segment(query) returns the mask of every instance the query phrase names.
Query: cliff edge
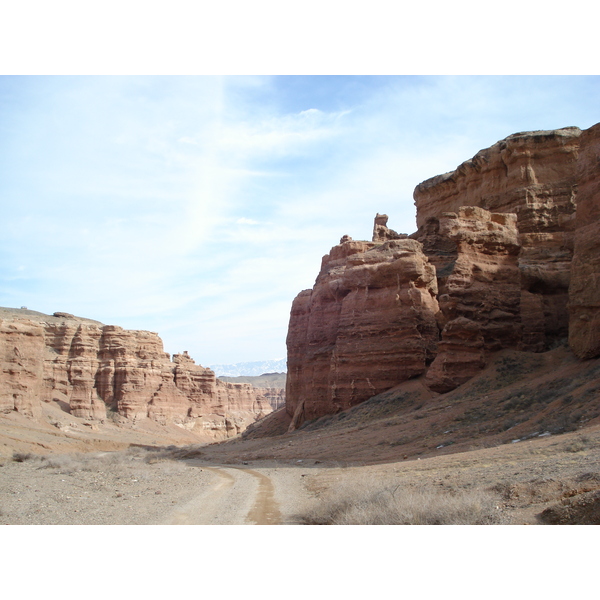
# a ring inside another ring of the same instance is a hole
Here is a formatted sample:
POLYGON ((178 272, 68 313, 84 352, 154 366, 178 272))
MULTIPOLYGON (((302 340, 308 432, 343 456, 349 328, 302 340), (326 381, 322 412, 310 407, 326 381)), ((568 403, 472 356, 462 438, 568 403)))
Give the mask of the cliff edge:
POLYGON ((376 214, 372 241, 356 241, 345 235, 324 259, 313 289, 301 291, 292 305, 288 335, 288 374, 285 403, 294 428, 304 421, 344 410, 416 376, 433 393, 446 393, 465 383, 485 367, 493 353, 507 348, 534 353, 546 352, 567 342, 580 360, 600 355, 600 124, 583 131, 576 127, 514 134, 482 151, 450 173, 434 177, 418 185, 414 191, 418 230, 411 235, 399 234, 387 227, 387 215, 376 214))

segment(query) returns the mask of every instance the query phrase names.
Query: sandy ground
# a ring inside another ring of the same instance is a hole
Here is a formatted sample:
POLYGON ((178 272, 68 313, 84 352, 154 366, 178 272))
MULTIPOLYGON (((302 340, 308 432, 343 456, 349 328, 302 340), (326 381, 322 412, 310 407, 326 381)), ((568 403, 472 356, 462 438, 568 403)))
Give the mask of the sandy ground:
POLYGON ((181 461, 163 460, 148 464, 141 455, 146 453, 138 450, 135 454, 125 452, 58 455, 47 458, 33 457, 20 462, 4 462, 0 470, 0 524, 115 525, 145 524, 152 525, 294 524, 310 496, 299 468, 271 464, 249 467, 209 464, 198 459, 181 461))
MULTIPOLYGON (((291 524, 312 522, 305 517, 337 495, 363 493, 358 489, 366 480, 369 487, 410 492, 426 489, 449 498, 467 493, 492 495, 502 523, 537 524, 540 512, 554 505, 564 505, 571 512, 573 502, 588 502, 586 495, 600 493, 600 359, 579 363, 563 347, 539 356, 503 350, 482 373, 459 389, 444 395, 432 395, 417 378, 347 411, 320 420, 287 434, 290 417, 278 410, 239 437, 218 444, 173 424, 163 426, 148 419, 135 423, 119 418, 92 423, 72 416, 56 403, 43 404, 43 417, 34 421, 14 412, 0 416, 0 524, 291 524)), ((594 502, 600 524, 600 496, 594 502)))
POLYGON ((5 458, 0 469, 0 524, 169 524, 299 524, 304 515, 342 482, 363 479, 367 476, 386 485, 406 488, 429 487, 450 493, 457 490, 485 489, 496 495, 498 508, 506 517, 503 522, 514 524, 537 524, 536 516, 545 508, 575 494, 600 489, 600 428, 592 428, 584 434, 579 432, 497 447, 430 458, 372 465, 346 464, 308 459, 246 461, 240 458, 239 446, 233 454, 230 446, 213 445, 199 448, 199 458, 175 460, 166 452, 131 447, 129 451, 23 457, 23 463, 5 458))

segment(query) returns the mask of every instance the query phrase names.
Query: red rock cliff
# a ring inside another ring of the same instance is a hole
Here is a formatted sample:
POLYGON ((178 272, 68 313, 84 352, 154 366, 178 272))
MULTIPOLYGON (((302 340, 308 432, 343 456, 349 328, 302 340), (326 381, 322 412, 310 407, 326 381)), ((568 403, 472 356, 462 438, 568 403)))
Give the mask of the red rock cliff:
POLYGON ((600 355, 599 169, 600 129, 600 124, 586 131, 573 127, 552 131, 517 133, 482 151, 454 171, 420 183, 414 191, 418 230, 409 237, 387 229, 387 215, 376 215, 372 242, 356 242, 345 236, 324 260, 313 290, 302 291, 293 303, 288 334, 288 380, 286 394, 287 409, 295 426, 303 420, 342 410, 417 375, 425 374, 423 382, 435 391, 446 392, 465 382, 484 366, 490 353, 508 347, 540 352, 568 338, 577 356, 588 357, 600 355))
POLYGON ((592 358, 600 355, 600 123, 582 133, 578 169, 578 181, 577 212, 573 262, 571 270, 571 285, 569 291, 569 342, 576 355, 581 358, 592 358))
POLYGON ((347 408, 391 387, 399 382, 423 373, 435 354, 438 332, 435 316, 438 310, 435 270, 423 253, 419 243, 408 238, 376 242, 344 241, 323 258, 321 271, 313 289, 302 292, 293 303, 288 338, 288 371, 286 393, 286 406, 291 415, 297 412, 307 419, 347 408))
POLYGON ((0 382, 0 412, 17 411, 33 418, 40 413, 40 402, 56 402, 75 416, 91 419, 105 419, 109 410, 132 420, 149 418, 160 423, 173 422, 187 429, 201 431, 216 439, 230 437, 244 430, 249 424, 272 411, 269 402, 249 384, 232 384, 217 380, 213 371, 196 364, 186 353, 174 355, 172 361, 164 351, 162 341, 156 333, 144 331, 130 331, 71 316, 49 316, 38 313, 3 309, 0 313, 0 359, 3 373, 0 382))

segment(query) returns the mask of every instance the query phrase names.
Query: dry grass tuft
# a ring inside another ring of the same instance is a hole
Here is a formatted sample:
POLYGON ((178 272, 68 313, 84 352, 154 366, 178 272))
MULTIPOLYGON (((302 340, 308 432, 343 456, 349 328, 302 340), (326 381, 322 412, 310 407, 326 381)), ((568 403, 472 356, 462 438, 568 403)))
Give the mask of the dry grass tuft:
POLYGON ((161 453, 138 448, 120 452, 77 453, 73 454, 55 455, 40 457, 41 468, 57 469, 64 474, 72 474, 83 471, 92 472, 112 472, 133 475, 143 480, 152 470, 158 470, 166 474, 174 474, 181 473, 187 469, 186 465, 171 459, 167 456, 157 457, 161 453))
POLYGON ((574 453, 583 451, 594 448, 596 445, 592 439, 588 436, 583 434, 577 436, 564 445, 564 449, 565 451, 574 453))
POLYGON ((479 490, 460 491, 454 490, 443 491, 430 488, 406 489, 398 485, 387 485, 374 478, 347 480, 332 488, 322 502, 309 513, 302 515, 300 520, 305 524, 358 525, 468 525, 499 524, 506 521, 498 506, 497 499, 493 494, 479 490))

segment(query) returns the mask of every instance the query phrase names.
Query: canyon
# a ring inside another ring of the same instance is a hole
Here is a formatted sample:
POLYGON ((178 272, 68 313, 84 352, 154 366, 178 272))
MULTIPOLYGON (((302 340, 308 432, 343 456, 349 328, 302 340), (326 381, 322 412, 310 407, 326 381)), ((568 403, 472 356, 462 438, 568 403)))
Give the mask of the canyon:
POLYGON ((530 353, 545 353, 567 343, 571 351, 580 361, 600 356, 600 124, 583 131, 576 127, 513 134, 477 154, 453 171, 422 182, 414 191, 417 231, 408 236, 387 227, 388 216, 376 214, 372 241, 357 241, 345 234, 324 258, 313 289, 301 291, 292 304, 288 335, 288 371, 285 404, 292 431, 306 421, 343 411, 415 377, 433 394, 444 394, 458 388, 483 370, 495 353, 508 349, 530 353))
MULTIPOLYGON (((8 524, 205 524, 337 523, 335 514, 322 516, 332 498, 341 504, 372 495, 389 498, 426 490, 444 503, 481 492, 492 502, 488 521, 477 521, 468 507, 468 522, 597 524, 600 489, 600 124, 583 131, 575 128, 514 134, 475 155, 452 172, 425 181, 416 187, 417 231, 409 235, 388 228, 388 215, 376 214, 371 241, 358 241, 345 234, 324 258, 313 289, 300 291, 291 308, 288 336, 288 372, 219 379, 184 352, 169 356, 156 332, 133 331, 60 312, 48 315, 29 310, 0 308, 0 461, 4 484, 0 488, 0 522, 8 524)), ((379 514, 355 523, 381 523, 379 514)))
POLYGON ((60 430, 68 426, 45 410, 51 406, 96 428, 111 423, 135 426, 148 423, 174 428, 170 440, 210 442, 233 438, 284 404, 290 431, 321 416, 338 414, 413 379, 433 396, 452 392, 483 371, 497 353, 506 350, 542 354, 566 345, 579 361, 600 357, 600 217, 600 124, 583 131, 576 127, 513 134, 477 154, 453 171, 421 182, 414 191, 417 231, 409 235, 388 228, 388 215, 376 214, 371 242, 356 240, 345 234, 324 258, 313 288, 299 293, 292 304, 287 338, 288 370, 285 387, 219 380, 213 371, 196 364, 186 352, 169 357, 157 333, 127 330, 58 311, 51 316, 23 309, 0 309, 1 366, 0 413, 51 422, 60 430))
MULTIPOLYGON (((248 425, 272 412, 270 401, 262 393, 272 394, 273 390, 258 390, 248 383, 229 383, 217 379, 213 371, 196 364, 187 352, 171 356, 164 352, 162 340, 155 332, 133 331, 60 312, 48 315, 25 309, 4 309, 0 310, 0 340, 2 377, 0 381, 0 414, 10 414, 14 412, 33 420, 41 420, 48 404, 60 408, 63 413, 87 422, 97 428, 110 420, 135 424, 148 420, 161 425, 170 425, 190 433, 200 442, 226 439, 242 432, 248 425)), ((69 428, 62 421, 54 419, 54 425, 59 428, 69 428)))

